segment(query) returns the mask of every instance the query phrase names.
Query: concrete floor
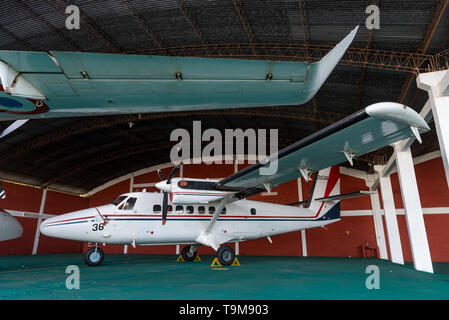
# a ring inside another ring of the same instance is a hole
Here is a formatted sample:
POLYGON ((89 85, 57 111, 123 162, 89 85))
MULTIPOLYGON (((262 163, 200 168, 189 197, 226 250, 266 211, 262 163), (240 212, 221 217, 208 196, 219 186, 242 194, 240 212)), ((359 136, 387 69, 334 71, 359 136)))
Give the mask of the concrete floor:
POLYGON ((239 256, 241 266, 221 268, 210 268, 213 256, 202 256, 202 262, 192 262, 176 263, 176 256, 160 255, 106 255, 103 264, 97 267, 88 267, 84 263, 82 254, 63 254, 65 255, 4 256, 0 257, 0 299, 8 300, 27 299, 135 299, 200 300, 231 299, 235 300, 248 299, 280 299, 284 300, 299 299, 449 299, 449 264, 445 263, 435 264, 435 270, 440 273, 431 274, 415 271, 410 263, 402 266, 378 259, 345 258, 259 257, 239 256), (66 279, 72 274, 65 274, 68 265, 78 265, 80 273, 80 289, 70 290, 66 289, 66 279), (376 265, 379 269, 380 289, 367 290, 365 283, 370 274, 365 273, 368 265, 376 265))

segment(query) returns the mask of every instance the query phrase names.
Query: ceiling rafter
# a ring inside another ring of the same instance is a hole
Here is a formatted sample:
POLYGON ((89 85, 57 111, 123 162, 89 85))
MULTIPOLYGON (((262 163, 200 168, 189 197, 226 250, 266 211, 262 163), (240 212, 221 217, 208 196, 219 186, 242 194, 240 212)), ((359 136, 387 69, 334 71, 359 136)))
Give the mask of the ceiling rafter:
MULTIPOLYGON (((240 44, 222 44, 194 45, 175 47, 169 47, 162 50, 158 49, 153 49, 141 51, 131 51, 126 53, 133 54, 201 57, 226 58, 253 59, 281 60, 294 61, 306 61, 315 62, 323 58, 335 46, 309 44, 307 47, 303 44, 256 43, 252 44, 240 44), (257 52, 257 54, 252 51, 253 47, 257 52)), ((394 51, 349 47, 340 61, 341 65, 355 66, 359 67, 364 66, 367 68, 412 73, 437 71, 445 67, 436 63, 436 55, 394 51)))
POLYGON ((80 163, 74 166, 68 168, 58 173, 58 174, 42 184, 41 187, 47 187, 64 178, 70 176, 79 172, 99 165, 108 162, 115 160, 121 159, 135 155, 144 153, 149 152, 171 148, 171 144, 164 140, 160 140, 162 141, 152 142, 147 144, 143 144, 116 151, 111 152, 88 160, 80 163))
POLYGON ((62 32, 56 28, 30 7, 26 2, 22 0, 18 0, 17 2, 29 13, 37 20, 49 28, 57 35, 67 43, 68 43, 72 46, 78 50, 83 51, 83 48, 78 44, 68 37, 62 32))
MULTIPOLYGON (((437 4, 428 27, 423 36, 423 39, 419 47, 418 46, 417 54, 425 54, 442 17, 444 14, 449 3, 449 0, 440 0, 437 4)), ((415 78, 415 74, 409 74, 406 79, 402 87, 402 89, 398 98, 399 103, 403 103, 406 97, 413 80, 415 78)), ((434 63, 440 62, 434 58, 434 63)), ((437 71, 436 69, 431 71, 437 71)))
POLYGON ((127 9, 130 14, 139 24, 150 37, 157 46, 162 49, 166 48, 166 44, 164 42, 156 33, 151 27, 147 21, 137 12, 131 4, 129 0, 123 0, 123 2, 126 6, 127 9))
MULTIPOLYGON (((356 111, 360 110, 364 87, 365 87, 366 65, 368 61, 368 55, 366 55, 362 66, 361 67, 359 83, 358 91, 355 104, 354 111, 356 111)), ((371 47, 372 41, 375 28, 372 28, 368 30, 367 34, 366 45, 365 47, 368 51, 371 47)), ((378 4, 378 0, 374 0, 371 4, 377 6, 378 4)))
MULTIPOLYGON (((292 106, 292 110, 295 114, 287 114, 278 112, 275 108, 271 111, 258 108, 242 109, 209 110, 190 112, 192 111, 140 114, 94 117, 85 121, 78 122, 71 126, 62 128, 40 136, 25 141, 8 149, 0 155, 0 163, 4 163, 9 160, 19 155, 32 150, 61 140, 65 138, 103 128, 112 127, 122 124, 139 121, 154 119, 162 119, 166 118, 171 119, 198 116, 224 116, 228 115, 237 116, 262 117, 296 120, 297 121, 309 121, 314 120, 315 116, 313 111, 309 109, 292 106)), ((319 111, 320 116, 317 121, 326 124, 331 124, 345 117, 346 115, 331 112, 319 111)))
POLYGON ((299 9, 300 9, 301 22, 304 35, 304 39, 305 51, 306 58, 309 58, 309 52, 308 45, 309 47, 311 41, 309 31, 309 26, 307 17, 307 13, 304 0, 298 0, 299 9))
POLYGON ((249 22, 246 14, 240 2, 240 0, 232 0, 235 8, 238 14, 244 30, 251 46, 252 53, 257 56, 257 52, 254 46, 255 42, 256 44, 256 39, 254 35, 254 33, 249 22))
MULTIPOLYGON (((60 172, 45 182, 40 185, 44 188, 48 187, 57 182, 67 177, 100 165, 113 161, 145 153, 157 151, 168 150, 177 144, 176 142, 168 142, 165 140, 160 140, 158 141, 154 141, 150 143, 129 147, 125 149, 116 150, 74 165, 60 172)), ((287 146, 298 141, 294 139, 278 137, 278 140, 280 148, 287 146)), ((248 147, 248 141, 245 139, 245 147, 248 147)), ((202 146, 208 144, 208 142, 202 142, 202 146)), ((162 161, 167 162, 166 158, 162 161)))
MULTIPOLYGON (((126 50, 122 47, 110 36, 101 28, 99 27, 97 23, 84 12, 79 8, 80 17, 82 25, 83 30, 86 30, 89 37, 94 41, 100 41, 104 45, 112 49, 117 52, 122 52, 126 50)), ((68 2, 65 0, 48 0, 52 5, 62 13, 66 15, 65 11, 68 6, 74 4, 68 2)))
POLYGON ((33 50, 37 51, 41 51, 42 49, 30 44, 30 43, 23 39, 19 37, 4 27, 0 25, 0 32, 2 32, 22 45, 24 48, 33 50))
MULTIPOLYGON (((307 17, 307 11, 306 7, 305 2, 304 0, 298 0, 299 10, 300 10, 301 22, 304 35, 304 43, 305 55, 305 59, 308 60, 310 59, 310 52, 309 48, 311 41, 309 30, 309 25, 307 17)), ((314 120, 316 124, 317 128, 317 130, 319 129, 319 125, 318 121, 319 117, 318 111, 319 107, 317 99, 317 95, 314 95, 312 99, 312 103, 314 112, 314 120)))
POLYGON ((189 11, 185 6, 183 0, 177 0, 180 10, 183 14, 186 20, 191 26, 203 45, 208 45, 208 42, 204 34, 199 27, 195 20, 192 16, 189 11))

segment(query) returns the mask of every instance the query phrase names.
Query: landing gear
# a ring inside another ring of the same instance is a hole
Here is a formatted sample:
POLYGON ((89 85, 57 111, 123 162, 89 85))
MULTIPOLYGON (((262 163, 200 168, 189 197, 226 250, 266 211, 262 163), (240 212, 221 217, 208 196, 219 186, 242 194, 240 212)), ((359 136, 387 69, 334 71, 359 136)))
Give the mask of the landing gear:
POLYGON ((186 261, 194 261, 197 256, 197 252, 196 249, 193 253, 190 251, 191 247, 190 244, 189 246, 186 246, 182 249, 181 254, 182 258, 186 261))
POLYGON ((230 266, 233 262, 235 258, 235 253, 233 249, 229 246, 222 246, 224 247, 220 247, 217 251, 216 256, 221 265, 226 266, 230 266))
POLYGON ((90 266, 96 266, 100 265, 103 261, 104 257, 104 254, 102 250, 96 246, 96 247, 89 249, 85 254, 84 259, 87 265, 90 266))

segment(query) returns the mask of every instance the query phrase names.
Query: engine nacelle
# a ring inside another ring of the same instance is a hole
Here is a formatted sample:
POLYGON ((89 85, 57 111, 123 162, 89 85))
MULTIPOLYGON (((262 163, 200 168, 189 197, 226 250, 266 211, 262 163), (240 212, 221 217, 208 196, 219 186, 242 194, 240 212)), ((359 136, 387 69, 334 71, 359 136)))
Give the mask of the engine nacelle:
POLYGON ((207 203, 217 201, 219 201, 231 193, 227 192, 211 192, 204 190, 189 190, 187 191, 183 190, 181 191, 175 191, 170 194, 171 202, 173 204, 190 204, 207 203))
POLYGON ((162 182, 162 187, 168 190, 163 190, 170 192, 171 204, 189 204, 208 203, 220 200, 227 196, 235 194, 235 192, 218 190, 215 186, 217 180, 201 179, 188 179, 173 178, 168 189, 162 182))

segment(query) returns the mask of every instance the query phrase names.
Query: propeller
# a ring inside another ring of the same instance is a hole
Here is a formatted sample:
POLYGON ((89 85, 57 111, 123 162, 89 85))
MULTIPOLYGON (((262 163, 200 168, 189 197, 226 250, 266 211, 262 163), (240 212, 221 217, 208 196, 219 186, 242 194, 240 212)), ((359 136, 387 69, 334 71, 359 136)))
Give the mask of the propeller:
MULTIPOLYGON (((165 191, 163 193, 162 213, 162 225, 165 225, 167 216, 168 208, 168 196, 169 192, 165 191)), ((167 180, 166 181, 166 184, 170 184, 173 177, 175 176, 179 169, 179 166, 175 166, 170 173, 168 179, 166 180, 165 177, 163 173, 160 169, 157 171, 159 177, 162 181, 167 180)))
POLYGON ((1 199, 5 199, 6 198, 6 194, 1 184, 0 185, 0 197, 1 199))

